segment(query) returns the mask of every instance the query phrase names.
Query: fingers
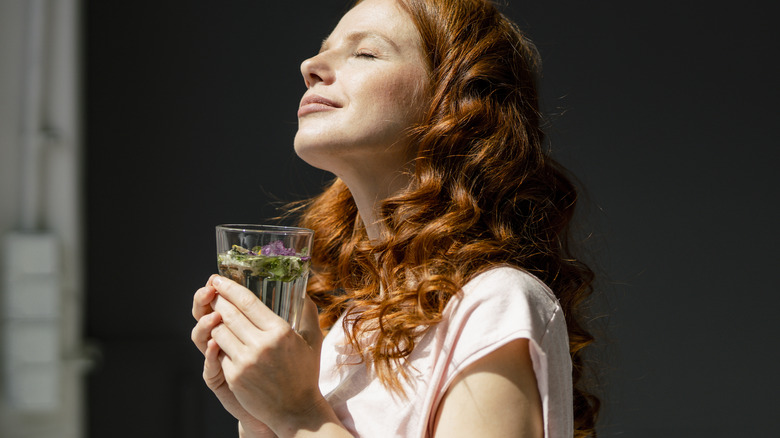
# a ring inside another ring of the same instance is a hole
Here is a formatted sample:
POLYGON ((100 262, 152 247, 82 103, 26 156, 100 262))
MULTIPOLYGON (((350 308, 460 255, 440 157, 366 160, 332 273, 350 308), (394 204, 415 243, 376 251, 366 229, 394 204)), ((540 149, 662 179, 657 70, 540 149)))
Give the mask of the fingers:
POLYGON ((217 293, 231 303, 250 321, 258 328, 262 330, 268 330, 279 324, 279 322, 283 322, 277 315, 260 301, 250 290, 227 278, 216 275, 213 275, 207 284, 215 288, 217 293))
POLYGON ((221 385, 224 380, 224 376, 220 362, 221 351, 217 343, 212 339, 207 342, 207 345, 204 354, 205 358, 204 363, 203 378, 208 387, 214 389, 221 385))
POLYGON ((260 324, 251 320, 232 303, 223 297, 219 295, 214 301, 214 309, 222 316, 222 321, 230 330, 243 344, 250 345, 261 335, 259 327, 260 324))
POLYGON ((222 322, 221 315, 217 312, 212 312, 212 313, 202 316, 191 332, 191 338, 193 342, 201 352, 205 354, 208 342, 211 338, 211 331, 222 322))
POLYGON ((241 356, 246 349, 244 344, 231 330, 228 326, 223 323, 219 324, 211 330, 211 337, 216 343, 221 351, 228 356, 233 358, 241 356))
POLYGON ((195 319, 198 320, 205 315, 212 312, 211 302, 212 302, 216 295, 216 290, 208 284, 204 287, 198 289, 194 295, 193 300, 192 314, 195 319))

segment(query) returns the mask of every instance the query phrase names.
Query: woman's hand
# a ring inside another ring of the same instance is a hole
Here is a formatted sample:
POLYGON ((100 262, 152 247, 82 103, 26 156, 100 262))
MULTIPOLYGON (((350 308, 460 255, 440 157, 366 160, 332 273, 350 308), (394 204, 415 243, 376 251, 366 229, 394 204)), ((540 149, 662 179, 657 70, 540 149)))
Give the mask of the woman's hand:
POLYGON ((205 357, 203 377, 207 385, 216 395, 225 409, 239 421, 240 436, 247 438, 253 437, 260 438, 273 437, 277 436, 267 426, 255 418, 242 407, 226 383, 220 362, 221 352, 218 345, 211 337, 211 331, 222 322, 221 315, 213 310, 214 300, 216 296, 216 290, 209 282, 205 287, 199 289, 194 295, 192 313, 194 318, 198 321, 192 332, 192 340, 205 357))
POLYGON ((220 317, 220 322, 212 321, 211 337, 219 352, 216 358, 220 366, 221 375, 215 375, 215 382, 224 382, 241 407, 253 417, 262 421, 279 435, 284 436, 299 428, 310 428, 334 423, 335 415, 319 391, 319 365, 322 336, 318 323, 316 307, 311 300, 306 299, 300 333, 294 332, 290 326, 264 305, 251 291, 224 277, 213 276, 207 285, 216 291, 211 306, 220 317))

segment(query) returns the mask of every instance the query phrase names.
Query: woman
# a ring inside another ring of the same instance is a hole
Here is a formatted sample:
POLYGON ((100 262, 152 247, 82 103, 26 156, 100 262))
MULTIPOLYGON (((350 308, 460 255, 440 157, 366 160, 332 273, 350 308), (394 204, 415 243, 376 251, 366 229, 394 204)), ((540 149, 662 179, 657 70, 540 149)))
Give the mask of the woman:
POLYGON ((567 231, 577 197, 573 186, 543 150, 535 82, 536 54, 533 45, 486 0, 364 0, 347 12, 318 53, 301 64, 307 90, 301 102, 295 148, 301 159, 338 176, 329 189, 306 205, 301 224, 317 231, 309 292, 320 308, 319 324, 329 332, 323 342, 314 302, 309 301, 300 337, 241 286, 217 275, 195 293, 193 341, 205 355, 204 379, 230 413, 238 419, 241 437, 302 436, 558 437, 592 435, 599 400, 574 387, 582 371, 581 349, 593 339, 579 323, 578 304, 590 293, 591 271, 568 252, 567 231))

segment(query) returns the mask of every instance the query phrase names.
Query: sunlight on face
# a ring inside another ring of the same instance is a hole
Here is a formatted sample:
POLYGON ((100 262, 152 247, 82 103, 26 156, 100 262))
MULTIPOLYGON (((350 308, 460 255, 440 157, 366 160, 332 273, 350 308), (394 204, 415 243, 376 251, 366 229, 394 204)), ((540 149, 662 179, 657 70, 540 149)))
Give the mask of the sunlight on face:
POLYGON ((312 165, 332 172, 340 176, 345 173, 367 171, 378 166, 402 168, 414 156, 404 132, 419 120, 424 106, 428 76, 420 46, 420 37, 411 19, 395 0, 366 0, 357 5, 344 16, 324 43, 319 54, 304 61, 301 68, 307 88, 298 113, 299 128, 295 138, 295 150, 300 157, 312 165))

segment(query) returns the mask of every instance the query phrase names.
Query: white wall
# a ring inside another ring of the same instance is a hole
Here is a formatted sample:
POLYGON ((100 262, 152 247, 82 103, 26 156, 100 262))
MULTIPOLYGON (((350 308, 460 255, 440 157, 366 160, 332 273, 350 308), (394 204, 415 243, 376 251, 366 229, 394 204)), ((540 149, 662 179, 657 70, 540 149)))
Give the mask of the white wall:
MULTIPOLYGON (((20 407, 9 394, 9 379, 0 380, 0 437, 75 438, 85 436, 84 426, 83 377, 85 367, 81 329, 83 307, 82 248, 81 142, 79 128, 79 93, 78 86, 79 64, 78 0, 44 0, 45 52, 42 75, 42 93, 39 128, 55 132, 53 138, 42 135, 37 139, 42 146, 41 173, 41 207, 39 213, 40 226, 34 231, 37 235, 53 236, 58 248, 58 273, 56 329, 58 333, 56 359, 58 369, 57 403, 49 410, 20 407)), ((22 136, 20 131, 23 90, 23 68, 29 0, 0 0, 0 268, 8 265, 9 256, 6 244, 20 229, 21 186, 28 175, 20 170, 22 136)), ((8 268, 0 271, 0 297, 11 295, 8 268)), ((0 335, 9 333, 9 306, 5 298, 5 309, 0 308, 0 335)), ((0 336, 0 354, 7 359, 9 342, 0 336)), ((4 375, 8 375, 8 360, 4 361, 4 375)), ((29 345, 37 351, 43 346, 29 345)))

